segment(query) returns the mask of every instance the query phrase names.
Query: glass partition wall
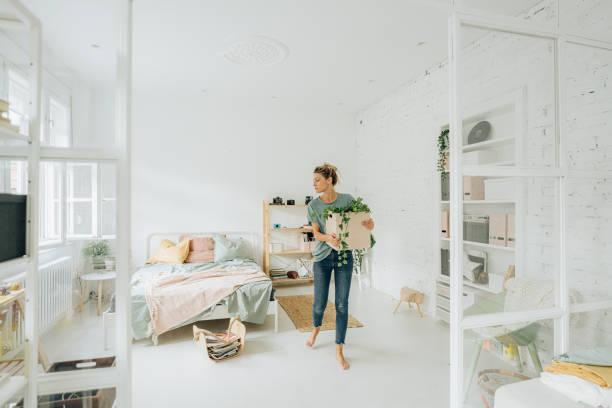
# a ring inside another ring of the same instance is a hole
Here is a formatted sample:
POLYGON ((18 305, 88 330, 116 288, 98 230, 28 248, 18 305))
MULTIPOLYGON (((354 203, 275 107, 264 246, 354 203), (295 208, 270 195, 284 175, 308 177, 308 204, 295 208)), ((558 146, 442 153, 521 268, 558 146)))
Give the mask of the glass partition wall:
POLYGON ((515 5, 467 0, 455 0, 450 21, 450 192, 450 232, 448 242, 451 254, 450 292, 451 348, 451 407, 482 407, 494 403, 492 383, 522 381, 537 377, 544 367, 561 353, 612 345, 612 257, 609 244, 612 232, 612 122, 610 118, 612 63, 611 25, 600 20, 599 13, 612 16, 612 7, 605 2, 553 1, 529 1, 515 11, 515 5))
POLYGON ((10 221, 14 232, 0 238, 0 280, 0 376, 8 375, 9 379, 0 381, 0 406, 115 406, 115 400, 122 406, 131 406, 128 308, 129 272, 127 259, 129 243, 129 170, 128 157, 131 2, 122 0, 99 3, 97 13, 75 7, 72 14, 62 7, 48 7, 45 2, 10 0, 0 0, 0 200, 0 218, 3 224, 10 221), (89 29, 78 39, 74 39, 74 16, 89 29))

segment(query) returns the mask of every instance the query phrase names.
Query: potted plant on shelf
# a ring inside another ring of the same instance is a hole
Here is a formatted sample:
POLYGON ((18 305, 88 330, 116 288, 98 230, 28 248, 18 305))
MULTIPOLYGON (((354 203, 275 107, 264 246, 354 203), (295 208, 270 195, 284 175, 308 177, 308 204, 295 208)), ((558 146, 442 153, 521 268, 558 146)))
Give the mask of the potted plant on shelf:
POLYGON ((441 132, 437 139, 438 153, 437 169, 441 174, 443 180, 448 176, 449 166, 449 131, 450 130, 446 129, 441 131, 441 132))
MULTIPOLYGON (((110 253, 110 247, 107 241, 103 240, 98 241, 93 241, 86 245, 83 249, 83 255, 91 258, 92 266, 94 270, 105 269, 106 263, 107 258, 110 253)), ((111 258, 110 261, 114 262, 111 258)))

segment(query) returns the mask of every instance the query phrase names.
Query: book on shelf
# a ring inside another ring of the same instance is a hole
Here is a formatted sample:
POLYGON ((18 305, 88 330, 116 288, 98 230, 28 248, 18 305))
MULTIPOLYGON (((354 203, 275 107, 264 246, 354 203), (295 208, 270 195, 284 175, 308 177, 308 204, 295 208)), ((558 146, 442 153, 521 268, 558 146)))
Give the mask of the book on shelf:
POLYGON ((9 110, 9 102, 3 99, 0 99, 0 112, 8 112, 9 110))

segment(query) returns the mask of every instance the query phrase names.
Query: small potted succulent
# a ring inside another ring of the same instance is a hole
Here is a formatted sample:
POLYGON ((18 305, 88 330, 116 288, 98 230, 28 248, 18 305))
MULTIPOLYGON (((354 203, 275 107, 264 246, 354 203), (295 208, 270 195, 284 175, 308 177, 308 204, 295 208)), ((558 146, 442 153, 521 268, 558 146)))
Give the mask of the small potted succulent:
MULTIPOLYGON (((83 255, 91 258, 92 265, 93 269, 97 270, 102 269, 108 269, 106 262, 108 255, 110 255, 110 247, 107 241, 103 240, 98 241, 93 241, 86 245, 83 249, 83 255)), ((114 260, 110 259, 109 260, 114 263, 114 260)))

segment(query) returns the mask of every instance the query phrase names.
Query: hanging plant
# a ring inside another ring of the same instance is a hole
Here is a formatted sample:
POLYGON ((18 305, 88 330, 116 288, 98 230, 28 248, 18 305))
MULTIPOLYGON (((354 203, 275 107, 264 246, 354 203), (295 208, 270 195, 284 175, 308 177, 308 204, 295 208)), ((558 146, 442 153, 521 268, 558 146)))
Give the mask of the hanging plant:
POLYGON ((437 139, 438 153, 437 169, 441 174, 441 176, 444 180, 448 175, 448 171, 446 170, 446 166, 449 156, 449 131, 450 130, 446 129, 441 131, 441 132, 437 139))
MULTIPOLYGON (((340 243, 339 250, 338 249, 339 255, 338 266, 348 265, 348 256, 349 252, 347 239, 349 238, 348 226, 350 219, 349 213, 370 213, 370 209, 368 205, 364 203, 362 198, 360 196, 349 205, 343 208, 335 207, 329 207, 324 210, 324 217, 326 218, 333 214, 339 215, 340 219, 340 223, 338 226, 338 232, 337 237, 340 243)), ((361 249, 357 250, 353 250, 353 257, 354 261, 353 265, 353 269, 356 270, 356 263, 360 269, 360 267, 364 256, 367 250, 365 249, 361 249)), ((376 242, 372 234, 371 236, 370 234, 371 246, 372 248, 376 242)))

